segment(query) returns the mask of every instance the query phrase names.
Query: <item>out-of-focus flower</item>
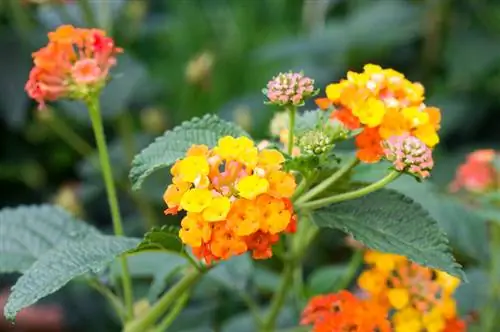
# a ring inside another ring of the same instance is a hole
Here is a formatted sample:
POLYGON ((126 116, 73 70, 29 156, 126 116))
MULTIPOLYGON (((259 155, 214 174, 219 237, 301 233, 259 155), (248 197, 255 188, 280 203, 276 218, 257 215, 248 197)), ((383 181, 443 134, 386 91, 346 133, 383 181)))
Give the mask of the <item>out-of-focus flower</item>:
POLYGON ((378 331, 380 332, 391 331, 389 322, 387 318, 387 310, 375 302, 371 301, 360 300, 348 291, 341 291, 337 293, 317 296, 312 298, 304 310, 300 321, 301 325, 313 325, 312 332, 343 332, 347 331, 356 332, 371 332, 378 331))
POLYGON ((250 107, 249 107, 245 105, 241 105, 235 109, 233 114, 234 122, 241 126, 244 129, 248 131, 251 129, 252 125, 252 120, 251 111, 250 107))
POLYGON ((459 166, 456 172, 455 178, 450 187, 450 191, 455 192, 464 189, 469 192, 480 193, 497 188, 500 182, 500 176, 498 171, 493 164, 494 160, 497 156, 493 149, 487 149, 485 150, 477 150, 468 155, 465 163, 459 166))
POLYGON ((79 198, 77 194, 77 190, 78 186, 76 184, 70 183, 61 186, 55 195, 53 199, 54 204, 58 205, 69 212, 75 216, 79 217, 83 216, 83 208, 79 198))
POLYGON ((264 93, 268 99, 268 103, 273 105, 284 106, 290 105, 297 106, 303 105, 305 100, 310 97, 315 95, 318 92, 314 90, 314 80, 306 76, 302 73, 296 73, 291 72, 287 73, 280 73, 267 83, 267 88, 263 90, 264 93))
POLYGON ((54 101, 61 98, 82 99, 102 89, 108 77, 110 69, 116 64, 116 55, 123 50, 115 46, 113 39, 107 37, 104 31, 96 29, 86 29, 76 28, 70 25, 63 25, 48 34, 49 38, 49 44, 33 54, 34 66, 31 71, 25 88, 29 96, 39 103, 40 108, 44 107, 46 101, 54 101))
POLYGON ((392 69, 384 69, 377 65, 367 64, 362 73, 348 72, 347 78, 337 83, 331 84, 326 87, 327 98, 321 98, 316 100, 317 105, 322 109, 329 110, 334 107, 331 117, 341 122, 350 130, 362 129, 362 131, 356 138, 356 144, 358 148, 357 156, 362 162, 371 163, 379 161, 383 157, 384 152, 381 146, 382 141, 391 137, 406 134, 417 137, 431 149, 440 141, 437 132, 439 130, 441 117, 439 109, 424 105, 424 89, 421 84, 411 82, 404 77, 404 75, 392 69))
POLYGON ((192 84, 197 84, 201 83, 206 80, 209 76, 212 70, 214 62, 214 56, 211 52, 205 51, 191 60, 189 62, 186 68, 185 75, 187 81, 192 84))
POLYGON ((394 168, 398 171, 402 172, 406 172, 420 178, 427 178, 430 174, 430 170, 433 168, 434 164, 432 156, 432 150, 419 139, 406 133, 399 136, 392 136, 383 142, 384 153, 386 158, 393 163, 394 168))
POLYGON ((443 332, 449 321, 457 319, 456 312, 456 305, 453 295, 460 282, 458 279, 444 272, 424 267, 410 261, 403 256, 383 253, 368 250, 365 254, 365 262, 370 266, 359 277, 358 284, 367 294, 369 299, 378 303, 393 312, 391 319, 395 331, 410 332, 430 331, 443 332))
POLYGON ((272 256, 271 246, 278 241, 281 233, 294 231, 296 220, 290 199, 295 189, 295 179, 292 174, 282 171, 282 165, 285 160, 281 152, 270 149, 258 150, 250 139, 243 137, 236 138, 227 136, 220 139, 217 146, 211 149, 204 145, 195 145, 190 148, 185 158, 177 161, 172 167, 173 183, 169 185, 164 195, 164 199, 168 207, 166 214, 175 214, 182 209, 188 213, 182 220, 179 234, 182 241, 193 248, 194 254, 209 263, 213 260, 227 259, 251 250, 254 259, 264 259, 272 256))
POLYGON ((150 107, 142 110, 140 114, 140 118, 143 129, 146 131, 153 134, 157 134, 161 133, 166 130, 168 124, 166 114, 164 110, 154 107, 150 107))
POLYGON ((271 136, 276 137, 281 137, 282 134, 285 130, 288 135, 289 121, 290 123, 289 112, 285 110, 285 111, 275 113, 270 123, 270 132, 271 136))

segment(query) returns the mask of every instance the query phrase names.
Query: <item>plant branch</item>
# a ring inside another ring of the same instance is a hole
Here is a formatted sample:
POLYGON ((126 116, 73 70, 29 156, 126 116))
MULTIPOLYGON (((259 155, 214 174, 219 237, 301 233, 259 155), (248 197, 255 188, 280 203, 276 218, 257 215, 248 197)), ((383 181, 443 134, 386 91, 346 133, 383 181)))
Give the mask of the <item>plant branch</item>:
POLYGON ((152 331, 154 332, 165 332, 175 320, 187 303, 189 299, 190 293, 189 291, 185 291, 179 298, 176 302, 174 306, 170 311, 158 325, 159 326, 152 331))
POLYGON ((392 171, 382 179, 365 187, 353 191, 340 194, 320 199, 314 201, 306 202, 301 204, 297 203, 297 209, 309 209, 311 210, 320 208, 331 204, 340 202, 359 198, 382 188, 399 177, 402 174, 396 171, 392 171))
POLYGON ((88 281, 90 286, 106 298, 115 311, 119 318, 122 322, 125 320, 125 309, 122 302, 120 300, 112 291, 103 285, 97 280, 93 279, 89 279, 88 281))
POLYGON ((289 155, 291 156, 293 151, 294 143, 294 132, 295 124, 296 108, 295 106, 291 106, 288 110, 289 118, 288 139, 288 143, 287 150, 289 155))
POLYGON ((359 164, 359 159, 355 158, 342 166, 338 171, 334 173, 329 177, 306 193, 297 200, 297 204, 307 202, 327 189, 333 184, 341 178, 352 169, 359 164))
POLYGON ((203 273, 197 269, 194 269, 187 274, 155 303, 151 309, 143 316, 139 317, 130 323, 125 327, 124 332, 143 332, 156 323, 156 322, 174 302, 196 282, 201 277, 203 273))
MULTIPOLYGON (((99 101, 99 97, 95 95, 88 100, 87 103, 94 133, 99 155, 99 159, 111 214, 115 236, 123 236, 124 232, 120 213, 116 190, 112 173, 110 159, 107 146, 102 120, 99 101)), ((133 317, 133 302, 132 281, 128 270, 127 261, 125 255, 119 258, 122 271, 123 294, 126 310, 127 318, 133 317)))
POLYGON ((285 266, 282 275, 281 283, 278 290, 273 296, 268 316, 264 321, 262 328, 262 332, 270 332, 274 331, 275 327, 275 323, 277 318, 286 298, 288 291, 291 287, 291 283, 293 282, 293 276, 295 264, 296 263, 292 260, 285 261, 285 266))

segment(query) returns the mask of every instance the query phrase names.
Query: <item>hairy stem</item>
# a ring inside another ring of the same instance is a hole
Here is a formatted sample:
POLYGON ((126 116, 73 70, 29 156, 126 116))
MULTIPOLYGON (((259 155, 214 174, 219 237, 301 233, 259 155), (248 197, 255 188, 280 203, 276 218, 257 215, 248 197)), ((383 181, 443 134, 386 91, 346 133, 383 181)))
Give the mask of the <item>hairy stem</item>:
POLYGON ((380 180, 365 187, 353 191, 340 194, 320 199, 314 201, 306 202, 301 204, 297 202, 297 209, 307 209, 312 210, 320 208, 331 204, 340 202, 359 198, 382 188, 399 177, 402 174, 396 171, 392 171, 386 176, 380 180))
POLYGON ((131 322, 125 327, 124 332, 143 332, 156 323, 156 322, 174 302, 190 288, 201 277, 203 272, 197 269, 194 269, 187 274, 155 303, 153 307, 144 315, 131 322))
POLYGON ((307 202, 327 189, 341 178, 352 169, 358 165, 360 161, 356 158, 345 164, 336 172, 319 184, 303 195, 297 200, 297 204, 307 202))
MULTIPOLYGON (((106 190, 115 235, 123 237, 124 233, 117 197, 117 193, 114 182, 111 166, 102 120, 98 96, 93 96, 87 103, 97 146, 99 155, 99 159, 106 190)), ((126 257, 122 255, 120 262, 122 273, 123 293, 126 310, 127 318, 133 317, 133 298, 132 281, 128 269, 126 257)))
POLYGON ((172 309, 170 311, 158 325, 159 326, 152 331, 154 332, 163 332, 167 331, 170 326, 175 320, 187 303, 189 299, 190 292, 186 290, 179 298, 176 302, 172 309))
POLYGON ((289 119, 288 138, 288 142, 287 151, 290 156, 292 155, 294 144, 294 131, 295 125, 296 107, 292 106, 288 109, 289 119))
POLYGON ((273 296, 270 308, 269 313, 264 322, 262 328, 262 332, 270 332, 274 331, 275 327, 276 320, 283 305, 287 294, 291 287, 293 280, 293 276, 295 268, 295 262, 292 260, 286 260, 284 269, 282 275, 281 283, 278 290, 273 296))

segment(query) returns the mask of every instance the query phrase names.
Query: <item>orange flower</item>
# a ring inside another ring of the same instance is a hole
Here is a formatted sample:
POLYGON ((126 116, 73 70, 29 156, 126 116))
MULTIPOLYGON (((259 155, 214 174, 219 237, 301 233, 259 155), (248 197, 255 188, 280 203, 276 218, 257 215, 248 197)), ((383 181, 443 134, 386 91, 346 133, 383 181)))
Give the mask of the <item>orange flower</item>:
POLYGON ((383 332, 390 331, 390 324, 387 318, 387 312, 384 308, 373 302, 358 299, 354 295, 347 291, 341 291, 337 293, 317 296, 312 298, 302 313, 301 325, 313 325, 313 332, 376 332, 374 331, 383 332))
POLYGON ((383 149, 381 143, 381 138, 379 132, 377 128, 365 128, 360 134, 356 136, 355 143, 358 148, 357 157, 362 161, 366 163, 373 163, 378 161, 382 158, 383 154, 383 149))
POLYGON ((62 25, 56 31, 48 33, 49 43, 44 47, 33 54, 34 66, 31 71, 25 88, 29 96, 39 103, 40 108, 44 107, 46 101, 54 101, 61 98, 83 99, 89 94, 99 91, 105 83, 110 70, 116 63, 116 55, 122 51, 120 48, 115 47, 113 39, 107 37, 104 31, 96 29, 86 29, 76 28, 70 25, 62 25))
POLYGON ((403 74, 391 69, 384 69, 377 65, 367 64, 362 73, 348 72, 347 77, 338 83, 330 84, 326 87, 327 98, 316 99, 316 102, 321 109, 329 109, 331 104, 336 107, 330 116, 344 124, 347 129, 354 130, 360 128, 373 130, 366 133, 360 138, 356 140, 358 148, 357 156, 362 162, 371 163, 379 161, 382 156, 380 145, 382 141, 394 136, 398 136, 407 134, 418 138, 430 148, 434 147, 439 141, 438 131, 440 127, 441 114, 438 108, 428 107, 424 104, 424 89, 421 84, 412 82, 406 79, 403 74), (378 130, 378 135, 373 133, 378 130))
POLYGON ((227 136, 220 139, 216 147, 211 149, 203 145, 192 146, 188 151, 185 158, 178 160, 172 167, 173 182, 165 191, 164 200, 168 207, 166 214, 175 214, 183 210, 188 212, 182 220, 179 235, 183 243, 192 247, 195 255, 209 263, 214 260, 227 259, 251 250, 254 259, 264 259, 272 256, 271 246, 279 240, 281 233, 294 231, 296 220, 290 198, 295 190, 295 178, 281 169, 286 158, 279 151, 268 149, 257 150, 252 141, 246 137, 235 138, 227 136))
POLYGON ((454 326, 456 319, 456 305, 453 295, 460 282, 458 279, 444 272, 424 267, 409 261, 405 256, 368 251, 365 254, 365 262, 369 264, 369 268, 362 272, 358 280, 358 286, 366 292, 370 300, 393 312, 391 319, 392 324, 395 331, 436 331, 443 332, 446 325, 454 326))

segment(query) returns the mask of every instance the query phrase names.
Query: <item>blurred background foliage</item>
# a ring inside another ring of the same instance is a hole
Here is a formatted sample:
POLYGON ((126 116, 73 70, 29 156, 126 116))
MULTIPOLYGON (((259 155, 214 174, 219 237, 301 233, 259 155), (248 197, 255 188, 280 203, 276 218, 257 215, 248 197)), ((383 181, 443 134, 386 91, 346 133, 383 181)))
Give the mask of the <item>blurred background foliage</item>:
MULTIPOLYGON (((127 175, 132 157, 158 135, 184 120, 207 113, 216 113, 229 120, 234 120, 259 139, 268 136, 268 122, 274 112, 264 106, 260 90, 273 75, 281 71, 304 70, 321 87, 344 76, 348 70, 360 70, 365 63, 375 63, 401 71, 412 80, 421 81, 427 89, 428 104, 441 107, 443 119, 441 137, 433 179, 442 189, 452 178, 456 167, 464 158, 464 153, 480 147, 499 148, 500 68, 500 2, 493 0, 137 0, 52 1, 3 0, 0 4, 0 165, 0 207, 54 201, 102 228, 109 228, 110 220, 93 145, 93 139, 88 117, 82 105, 69 102, 57 102, 49 110, 38 111, 23 90, 31 65, 30 54, 46 43, 46 33, 61 24, 105 27, 125 51, 102 98, 115 175, 121 191, 122 207, 130 234, 138 234, 146 228, 164 223, 162 194, 168 182, 167 170, 153 176, 139 193, 131 193, 127 175)), ((258 292, 264 299, 275 286, 277 274, 258 265, 245 283, 233 285, 230 271, 214 277, 222 283, 232 283, 222 291, 209 282, 195 298, 195 304, 185 316, 230 324, 222 331, 234 331, 231 325, 239 317, 223 320, 243 307, 240 299, 228 299, 227 290, 258 292), (216 299, 207 304, 202 298, 216 299)), ((138 281, 145 279, 141 296, 153 299, 164 289, 175 262, 165 262, 165 271, 158 272, 158 260, 152 256, 150 263, 140 260, 134 270, 138 281), (152 279, 156 288, 146 289, 152 279)), ((341 260, 349 252, 337 233, 329 233, 319 239, 315 253, 306 265, 313 266, 341 260)), ((473 238, 466 229, 457 247, 469 247, 469 256, 486 255, 482 236, 473 238)), ((237 271, 251 268, 243 257, 237 271)), ((316 285, 323 288, 320 275, 314 276, 316 285)), ((80 305, 83 318, 91 308, 80 305)), ((191 328, 180 321, 177 331, 191 328)), ((65 292, 80 294, 77 286, 65 292)), ((79 318, 80 329, 89 329, 79 318)))

